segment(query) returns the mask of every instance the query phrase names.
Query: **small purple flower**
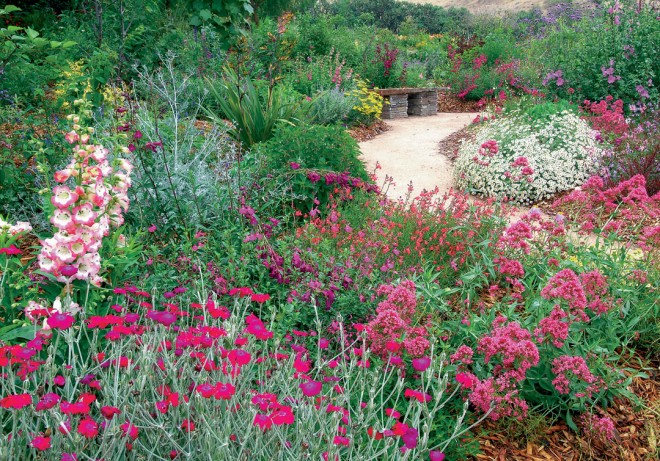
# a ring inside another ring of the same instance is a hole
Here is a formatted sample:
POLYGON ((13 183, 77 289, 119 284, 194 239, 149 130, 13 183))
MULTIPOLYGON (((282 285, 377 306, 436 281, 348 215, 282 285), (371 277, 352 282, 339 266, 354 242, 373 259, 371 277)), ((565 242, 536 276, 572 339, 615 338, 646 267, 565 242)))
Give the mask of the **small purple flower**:
POLYGON ((641 98, 646 99, 644 98, 649 98, 649 94, 647 89, 643 86, 642 85, 638 85, 637 84, 636 89, 639 94, 641 98))

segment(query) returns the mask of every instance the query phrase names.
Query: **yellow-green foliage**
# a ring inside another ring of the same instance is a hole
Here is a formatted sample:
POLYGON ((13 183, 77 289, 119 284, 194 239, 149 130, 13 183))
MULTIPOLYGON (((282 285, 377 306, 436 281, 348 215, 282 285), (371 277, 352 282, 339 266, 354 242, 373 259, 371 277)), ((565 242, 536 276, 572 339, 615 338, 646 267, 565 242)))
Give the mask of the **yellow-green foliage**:
POLYGON ((357 81, 357 88, 349 93, 349 95, 357 97, 360 103, 352 108, 369 120, 372 120, 380 118, 384 102, 384 98, 375 91, 368 88, 366 81, 358 79, 357 81))
MULTIPOLYGON (((61 108, 65 109, 71 106, 71 102, 75 99, 88 99, 94 91, 92 84, 91 78, 85 75, 84 69, 85 63, 82 59, 77 61, 68 63, 68 70, 61 71, 61 78, 55 86, 53 93, 57 101, 60 101, 61 108)), ((102 98, 102 104, 114 107, 123 104, 124 100, 121 89, 110 85, 104 85, 98 90, 102 98)))

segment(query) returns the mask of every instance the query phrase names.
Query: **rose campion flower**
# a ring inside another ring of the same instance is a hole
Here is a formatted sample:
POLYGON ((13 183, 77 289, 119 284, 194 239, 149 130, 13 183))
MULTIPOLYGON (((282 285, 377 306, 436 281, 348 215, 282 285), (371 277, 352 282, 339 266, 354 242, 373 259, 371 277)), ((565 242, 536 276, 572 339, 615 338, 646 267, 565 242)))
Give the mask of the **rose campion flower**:
POLYGON ((322 389, 322 383, 317 381, 310 380, 304 383, 299 384, 300 389, 301 389, 303 394, 308 397, 313 397, 321 393, 322 389))
POLYGON ((31 441, 30 446, 40 451, 45 451, 51 448, 51 437, 37 436, 31 441))
POLYGON ((139 429, 134 425, 127 420, 127 421, 120 425, 120 428, 124 436, 131 438, 133 440, 137 439, 137 438, 139 434, 139 429))
POLYGON ((77 432, 84 437, 88 439, 93 439, 98 435, 99 431, 99 426, 96 421, 89 417, 85 417, 80 421, 78 425, 77 432))
POLYGON ((46 320, 47 323, 50 328, 55 329, 65 330, 69 328, 74 324, 75 320, 73 316, 67 313, 55 312, 46 320))
POLYGON ((428 357, 420 357, 422 358, 413 359, 412 361, 412 365, 415 370, 421 372, 423 372, 430 367, 431 363, 431 359, 428 357))
POLYGON ((22 394, 10 395, 0 400, 0 407, 7 409, 21 409, 31 404, 32 402, 32 396, 26 392, 22 394))

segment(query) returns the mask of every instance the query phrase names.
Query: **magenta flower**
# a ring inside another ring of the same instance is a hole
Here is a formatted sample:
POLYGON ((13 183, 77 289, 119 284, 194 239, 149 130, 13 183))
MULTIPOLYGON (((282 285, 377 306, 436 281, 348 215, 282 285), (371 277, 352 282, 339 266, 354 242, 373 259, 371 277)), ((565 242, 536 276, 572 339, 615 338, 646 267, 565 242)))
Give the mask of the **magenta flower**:
POLYGON ((420 357, 422 358, 413 359, 412 361, 412 365, 415 370, 421 372, 423 372, 430 367, 431 363, 431 359, 428 357, 420 357))
POLYGON ((214 389, 215 391, 214 395, 215 399, 220 400, 230 400, 235 393, 235 386, 229 383, 224 383, 218 382, 214 389))
POLYGON ((20 409, 26 407, 32 403, 32 396, 27 393, 23 393, 25 394, 11 395, 7 396, 0 400, 0 407, 7 409, 20 409))
POLYGON ((300 384, 299 386, 305 396, 309 397, 313 397, 321 393, 322 389, 322 383, 317 381, 311 380, 300 384))
POLYGON ((71 277, 77 273, 78 272, 78 268, 74 266, 70 265, 65 265, 60 269, 60 273, 64 276, 67 277, 71 277))
POLYGON ((78 425, 77 432, 87 439, 93 439, 98 435, 99 431, 99 427, 96 421, 89 417, 86 417, 80 421, 78 425))
POLYGON ((60 396, 54 393, 46 393, 40 399, 36 406, 36 411, 43 411, 52 408, 57 405, 60 400, 60 396))
POLYGON ((34 448, 40 451, 44 451, 50 448, 51 446, 51 438, 49 437, 37 436, 31 441, 30 445, 34 448))
POLYGON ((444 461, 445 459, 445 454, 442 452, 436 450, 432 450, 429 454, 429 460, 432 461, 444 461))
POLYGON ((0 248, 0 254, 6 254, 10 256, 21 254, 22 254, 22 251, 12 244, 8 247, 2 248, 0 248))
POLYGON ((69 328, 74 324, 75 320, 73 316, 67 313, 60 313, 56 312, 49 317, 46 321, 49 327, 53 329, 58 329, 65 330, 69 328))
POLYGON ((118 407, 110 406, 102 406, 100 410, 101 413, 106 420, 110 420, 116 415, 121 413, 121 412, 118 407))
POLYGON ((417 447, 418 439, 418 430, 414 428, 409 427, 405 434, 401 438, 404 443, 405 447, 409 449, 413 449, 417 447))

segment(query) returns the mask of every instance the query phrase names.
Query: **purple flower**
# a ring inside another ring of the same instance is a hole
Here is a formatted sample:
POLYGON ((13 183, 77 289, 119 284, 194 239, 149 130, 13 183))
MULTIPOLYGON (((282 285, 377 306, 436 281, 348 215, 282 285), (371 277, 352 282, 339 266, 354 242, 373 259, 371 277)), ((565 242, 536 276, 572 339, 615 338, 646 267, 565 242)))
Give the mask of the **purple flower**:
POLYGON ((649 96, 649 94, 647 90, 644 86, 640 85, 638 85, 637 84, 636 89, 639 94, 642 99, 650 97, 649 96))

